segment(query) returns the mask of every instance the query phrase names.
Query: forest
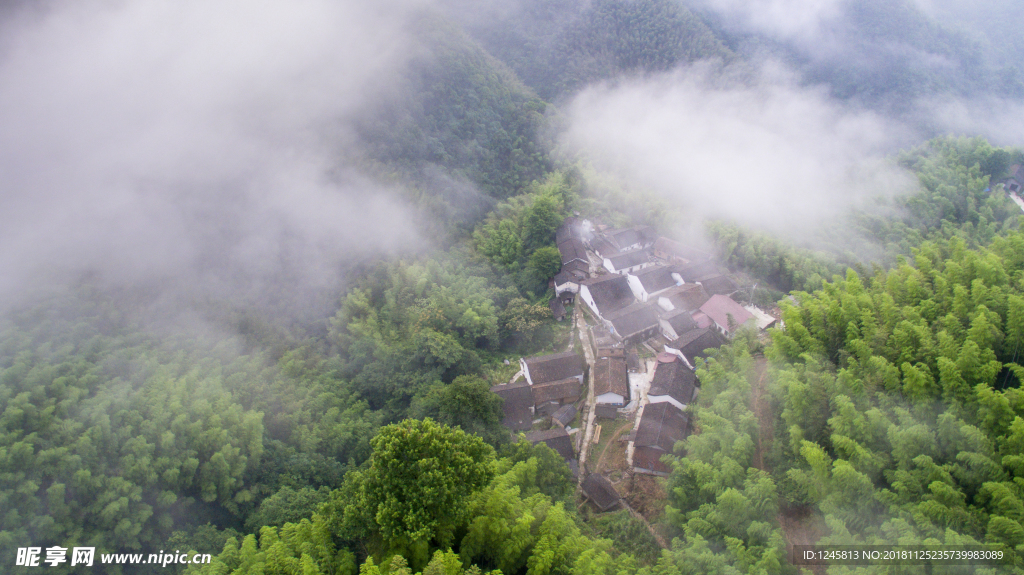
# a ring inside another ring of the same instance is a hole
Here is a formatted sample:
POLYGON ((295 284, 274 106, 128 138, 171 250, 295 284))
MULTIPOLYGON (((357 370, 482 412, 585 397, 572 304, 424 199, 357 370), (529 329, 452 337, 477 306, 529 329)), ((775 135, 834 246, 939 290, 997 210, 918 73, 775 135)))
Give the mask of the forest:
MULTIPOLYGON (((208 566, 96 566, 105 573, 340 575, 551 575, 799 574, 787 551, 794 544, 989 545, 1006 553, 1000 565, 948 567, 948 573, 1023 573, 1024 561, 1024 216, 999 185, 1024 152, 979 138, 938 134, 891 154, 891 164, 913 177, 912 193, 872 198, 823 223, 816 235, 798 241, 724 218, 708 220, 698 232, 730 272, 758 286, 752 302, 779 310, 783 324, 763 335, 746 329, 695 367, 702 389, 689 409, 694 432, 664 459, 673 471, 659 482, 665 496, 651 530, 628 512, 597 513, 579 502, 577 481, 556 451, 513 435, 503 425, 502 400, 489 389, 515 374, 520 357, 562 351, 574 340, 570 326, 552 319, 550 278, 562 267, 554 232, 568 216, 592 217, 617 226, 648 225, 671 237, 679 207, 649 190, 624 184, 587 160, 558 150, 560 107, 588 85, 669 71, 705 59, 720 67, 744 60, 757 44, 800 62, 798 50, 740 32, 694 2, 527 0, 486 20, 438 8, 416 20, 413 33, 425 48, 403 70, 400 86, 355 126, 359 169, 396 185, 420 217, 430 248, 347 261, 329 310, 316 317, 282 317, 281 309, 260 307, 249 294, 189 301, 186 309, 169 312, 149 286, 112 287, 86 272, 59 288, 7 306, 0 316, 0 565, 14 573, 18 547, 90 546, 106 552, 193 551, 214 556, 208 566)), ((950 90, 982 91, 1010 68, 971 67, 975 45, 903 3, 864 2, 849 19, 849 36, 867 28, 883 38, 907 29, 906 43, 960 62, 973 76, 916 75, 899 60, 887 76, 863 69, 805 62, 809 79, 826 83, 837 98, 889 104, 906 96, 950 90)), ((885 571, 859 566, 831 566, 827 573, 932 573, 927 565, 899 565, 885 571)), ((46 572, 82 573, 66 564, 46 572)))

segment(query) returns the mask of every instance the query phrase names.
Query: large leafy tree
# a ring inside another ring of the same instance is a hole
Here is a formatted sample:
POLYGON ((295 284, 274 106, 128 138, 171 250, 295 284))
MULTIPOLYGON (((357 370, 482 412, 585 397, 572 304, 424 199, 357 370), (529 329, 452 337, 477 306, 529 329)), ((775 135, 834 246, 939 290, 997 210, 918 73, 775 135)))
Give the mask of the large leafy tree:
POLYGON ((372 441, 373 451, 370 467, 361 477, 360 499, 373 519, 376 529, 388 546, 404 546, 434 541, 443 546, 450 545, 454 537, 454 530, 465 518, 467 498, 475 491, 488 484, 493 476, 494 450, 481 439, 456 428, 446 427, 428 418, 422 421, 408 420, 384 427, 372 441))

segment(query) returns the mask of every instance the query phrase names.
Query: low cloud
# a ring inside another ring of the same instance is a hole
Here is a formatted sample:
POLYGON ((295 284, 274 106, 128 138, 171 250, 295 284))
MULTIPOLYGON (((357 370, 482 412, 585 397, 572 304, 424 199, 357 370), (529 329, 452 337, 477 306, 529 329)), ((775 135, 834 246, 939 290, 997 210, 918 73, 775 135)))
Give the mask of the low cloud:
POLYGON ((49 2, 45 7, 7 13, 0 53, 0 242, 0 293, 8 302, 21 293, 86 272, 118 285, 161 284, 223 298, 284 283, 296 290, 336 284, 343 262, 416 244, 415 217, 396 191, 360 172, 350 158, 357 156, 353 122, 387 92, 417 49, 405 27, 418 7, 415 2, 358 3, 321 0, 267 1, 230 0, 49 2))
POLYGON ((780 40, 793 41, 803 44, 820 43, 828 30, 843 14, 844 0, 695 0, 694 4, 705 10, 718 14, 731 29, 744 32, 762 34, 780 40))
POLYGON ((726 217, 757 228, 795 235, 818 228, 824 221, 867 197, 904 191, 910 179, 885 159, 905 136, 902 130, 875 113, 851 110, 832 100, 824 89, 800 87, 793 76, 777 64, 752 73, 748 70, 722 70, 706 63, 633 82, 591 87, 581 93, 567 110, 570 126, 563 139, 565 150, 582 155, 626 180, 655 191, 688 214, 691 226, 708 217, 726 217))

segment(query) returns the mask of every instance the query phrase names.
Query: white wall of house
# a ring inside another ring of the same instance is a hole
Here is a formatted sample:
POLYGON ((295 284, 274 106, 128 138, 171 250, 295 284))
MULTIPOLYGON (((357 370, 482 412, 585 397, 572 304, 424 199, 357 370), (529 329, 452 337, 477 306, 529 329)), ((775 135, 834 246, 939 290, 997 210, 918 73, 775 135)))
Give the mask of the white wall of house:
POLYGON ((622 406, 625 402, 625 398, 619 394, 610 392, 597 396, 596 401, 598 404, 622 406))
POLYGON ((642 302, 647 302, 650 294, 647 293, 640 280, 637 276, 628 273, 627 278, 628 284, 635 297, 642 302))
POLYGON ((648 395, 648 399, 649 403, 657 403, 666 402, 670 403, 675 406, 681 410, 685 410, 687 405, 680 402, 674 398, 668 395, 648 395))
POLYGON ((663 310, 667 311, 671 311, 675 309, 674 305, 671 302, 668 298, 659 295, 657 302, 658 306, 662 308, 663 310))
POLYGON ((680 349, 674 348, 664 344, 664 351, 675 355, 681 359, 690 369, 694 369, 693 365, 689 362, 680 349))
POLYGON ((672 341, 678 339, 679 335, 675 331, 674 329, 668 321, 664 319, 659 319, 659 322, 661 329, 662 334, 669 340, 672 341))
POLYGON ((525 359, 526 358, 520 358, 519 362, 520 362, 521 369, 528 384, 533 385, 525 359))
POLYGON ((565 292, 578 293, 581 286, 578 283, 570 282, 566 282, 566 283, 555 286, 556 295, 560 295, 565 292))
POLYGON ((585 285, 581 285, 580 288, 579 295, 593 312, 596 316, 600 317, 600 313, 596 304, 595 300, 590 292, 589 287, 585 285))

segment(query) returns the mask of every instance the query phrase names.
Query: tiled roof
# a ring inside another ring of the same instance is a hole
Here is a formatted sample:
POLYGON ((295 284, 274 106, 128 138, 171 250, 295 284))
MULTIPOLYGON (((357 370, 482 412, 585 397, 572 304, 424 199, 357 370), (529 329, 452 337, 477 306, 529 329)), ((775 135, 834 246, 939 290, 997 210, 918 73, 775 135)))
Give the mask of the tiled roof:
POLYGON ((626 269, 638 265, 651 262, 646 249, 636 249, 634 250, 620 253, 609 257, 606 256, 615 271, 626 269))
POLYGON ((705 350, 712 348, 717 348, 725 343, 717 331, 711 328, 704 328, 693 330, 683 335, 673 343, 686 357, 691 363, 698 357, 702 358, 707 357, 705 350))
POLYGON ((670 288, 658 296, 659 298, 664 297, 677 309, 682 309, 688 311, 696 310, 708 300, 709 296, 701 285, 689 283, 675 288, 670 288))
POLYGON ((605 319, 612 323, 616 333, 620 338, 625 338, 659 326, 657 309, 654 303, 637 303, 605 315, 605 319))
POLYGON ((676 442, 684 439, 689 435, 690 429, 689 416, 677 407, 667 402, 646 404, 634 440, 635 447, 657 447, 671 454, 676 442))
POLYGON ((601 314, 607 314, 626 307, 635 302, 635 298, 628 284, 626 277, 618 274, 608 274, 590 278, 581 282, 581 286, 587 286, 601 314))
POLYGON ((679 360, 665 363, 658 363, 647 396, 662 396, 666 395, 685 405, 691 403, 698 386, 698 381, 694 372, 679 360))
POLYGON ((547 382, 561 380, 571 377, 582 376, 584 369, 584 358, 574 352, 561 353, 529 358, 525 361, 531 380, 534 385, 547 382))
POLYGON ((690 313, 685 310, 678 309, 666 312, 662 311, 660 317, 669 324, 678 336, 697 328, 697 325, 690 313))
POLYGON ((715 295, 730 295, 736 291, 738 287, 728 276, 722 275, 701 278, 700 283, 708 294, 715 295))
POLYGON ((566 310, 560 298, 556 296, 552 298, 549 302, 549 309, 551 309, 554 318, 559 320, 565 317, 566 313, 566 310))
POLYGON ((536 443, 543 442, 561 455, 565 459, 575 459, 575 454, 573 448, 571 439, 563 427, 551 430, 526 433, 525 438, 532 443, 536 443))
POLYGON ((616 506, 619 502, 621 498, 609 480, 601 475, 596 473, 591 473, 583 482, 581 486, 588 499, 601 511, 606 511, 616 506))
POLYGON ((624 358, 617 358, 609 357, 597 359, 593 367, 594 395, 598 396, 608 393, 618 394, 624 398, 629 398, 629 389, 626 362, 624 358))
POLYGON ((632 273, 640 282, 646 292, 650 294, 676 286, 676 281, 672 276, 673 272, 673 268, 669 266, 658 265, 642 269, 632 273))
POLYGON ((753 315, 737 303, 727 296, 715 294, 706 302, 700 307, 700 311, 704 313, 718 325, 728 329, 730 315, 734 324, 737 328, 749 321, 754 319, 753 315))
POLYGON ((532 387, 534 404, 539 405, 549 401, 565 401, 572 402, 579 398, 582 384, 575 378, 569 378, 561 380, 537 384, 535 383, 532 387))
POLYGON ((588 260, 583 242, 576 237, 571 237, 558 243, 557 247, 561 257, 561 263, 564 265, 576 260, 587 262, 588 260))
POLYGON ((715 262, 709 261, 698 263, 678 267, 677 271, 685 282, 689 283, 699 281, 705 278, 718 276, 722 274, 715 262))
POLYGON ((602 257, 609 257, 619 253, 620 251, 619 247, 614 243, 602 235, 594 238, 590 242, 592 249, 602 257))
POLYGON ((653 248, 656 252, 666 253, 676 257, 684 259, 692 263, 704 262, 711 259, 711 255, 698 249, 692 248, 670 239, 663 237, 658 237, 654 243, 653 248))
POLYGON ((551 417, 561 425, 565 426, 572 422, 576 413, 575 405, 571 404, 568 404, 561 407, 551 417))
POLYGON ((527 383, 522 380, 516 383, 495 386, 490 389, 504 400, 502 407, 504 415, 503 424, 513 430, 519 431, 530 430, 533 415, 531 409, 534 404, 532 391, 527 383))

